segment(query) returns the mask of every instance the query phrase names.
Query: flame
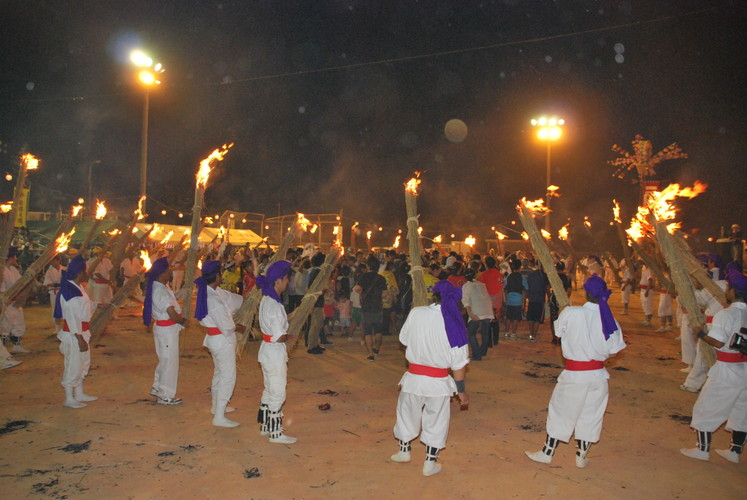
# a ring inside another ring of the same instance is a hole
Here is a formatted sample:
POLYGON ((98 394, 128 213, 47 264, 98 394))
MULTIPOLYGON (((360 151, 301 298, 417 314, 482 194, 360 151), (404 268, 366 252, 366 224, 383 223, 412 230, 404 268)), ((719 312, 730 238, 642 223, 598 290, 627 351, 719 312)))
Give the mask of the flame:
POLYGON ((344 248, 339 240, 335 240, 332 244, 332 248, 333 248, 337 250, 339 254, 343 254, 344 252, 344 248))
POLYGON ((152 263, 149 254, 144 250, 140 250, 140 260, 141 260, 146 271, 150 270, 152 263))
POLYGON ((351 226, 351 229, 357 229, 357 228, 359 224, 357 221, 352 225, 354 226, 351 226))
POLYGON ((589 229, 593 226, 592 225, 588 217, 589 216, 585 216, 584 218, 584 222, 583 223, 586 228, 589 229))
POLYGON ((475 246, 476 240, 472 235, 469 235, 469 236, 465 238, 464 243, 471 247, 475 246))
POLYGON ((136 226, 134 227, 133 228, 131 232, 133 233, 131 234, 136 234, 139 230, 136 226))
POLYGON ((544 239, 550 240, 552 237, 551 233, 550 233, 544 229, 541 229, 541 233, 544 239))
POLYGON ((223 239, 226 237, 227 231, 225 227, 221 225, 219 229, 218 236, 219 238, 223 239))
POLYGON ((399 235, 397 235, 393 244, 393 248, 399 248, 401 236, 399 235))
POLYGON ((23 155, 22 154, 21 158, 25 165, 27 170, 33 170, 38 169, 39 162, 40 160, 30 153, 27 153, 23 155))
POLYGON ((303 231, 308 231, 309 227, 312 223, 307 219, 303 213, 298 213, 297 211, 297 220, 296 222, 303 231))
POLYGON ((69 233, 60 235, 55 242, 55 253, 61 253, 65 252, 68 248, 70 242, 75 232, 75 227, 69 233))
POLYGON ((547 207, 544 206, 544 199, 539 199, 532 201, 528 201, 524 196, 519 203, 522 204, 528 209, 530 213, 534 214, 537 213, 542 214, 546 213, 550 211, 547 207))
POLYGON ((97 199, 96 202, 96 210, 95 219, 100 220, 102 220, 106 215, 107 211, 104 200, 103 202, 97 199))
POLYGON ((163 245, 165 245, 171 238, 174 234, 174 230, 170 230, 162 240, 160 244, 163 245))
POLYGON ((522 231, 521 234, 522 238, 527 241, 529 240, 529 235, 524 231, 522 231))
POLYGON ((437 235, 437 236, 433 238, 433 242, 437 243, 441 243, 442 241, 442 237, 441 235, 437 235))
POLYGON ((0 205, 0 213, 7 213, 11 211, 12 207, 12 201, 0 205))
POLYGON ((369 241, 371 239, 372 235, 372 230, 371 232, 370 230, 366 232, 366 237, 369 241))
POLYGON ((706 184, 696 181, 692 188, 688 187, 681 189, 678 183, 671 184, 661 191, 655 191, 651 193, 648 203, 648 207, 650 211, 658 221, 662 221, 673 220, 676 215, 676 208, 673 201, 678 197, 693 198, 704 192, 708 188, 706 184))
POLYGON ((614 205, 613 209, 614 221, 618 223, 622 222, 620 218, 620 206, 618 202, 614 199, 613 200, 614 205))
POLYGON ((203 219, 205 224, 213 224, 214 222, 214 221, 213 217, 209 216, 207 216, 203 219))
POLYGON ((309 231, 310 234, 314 234, 317 230, 318 229, 318 225, 317 224, 313 224, 309 231))
POLYGON ((138 204, 137 208, 134 212, 134 216, 135 214, 137 216, 137 220, 142 220, 145 216, 145 215, 142 210, 143 206, 143 204, 145 201, 146 196, 141 196, 138 200, 138 204))
POLYGON ((208 181, 210 173, 213 167, 211 165, 213 161, 222 161, 228 151, 234 144, 232 143, 227 145, 225 144, 220 148, 216 148, 213 152, 201 161, 199 169, 196 175, 196 187, 204 189, 208 181))
POLYGON ((81 205, 76 205, 72 207, 72 217, 77 217, 83 208, 83 206, 81 205))
POLYGON ((114 236, 119 235, 121 231, 118 229, 113 229, 113 230, 108 232, 109 235, 114 236))
POLYGON ((161 228, 159 224, 157 223, 153 223, 150 230, 151 233, 159 231, 161 228))
POLYGON ((559 229, 558 234, 559 239, 565 241, 568 239, 569 233, 568 226, 569 228, 570 223, 568 223, 561 228, 559 229))
POLYGON ((411 193, 416 196, 417 196, 418 187, 422 181, 420 179, 420 171, 414 172, 414 177, 409 180, 405 185, 405 191, 411 193))
POLYGON ((333 235, 338 235, 340 227, 336 225, 333 228, 333 235))
POLYGON ((417 230, 419 237, 422 233, 423 229, 422 227, 418 227, 417 230))
POLYGON ((507 238, 507 236, 499 231, 495 231, 495 234, 498 240, 503 240, 507 238))

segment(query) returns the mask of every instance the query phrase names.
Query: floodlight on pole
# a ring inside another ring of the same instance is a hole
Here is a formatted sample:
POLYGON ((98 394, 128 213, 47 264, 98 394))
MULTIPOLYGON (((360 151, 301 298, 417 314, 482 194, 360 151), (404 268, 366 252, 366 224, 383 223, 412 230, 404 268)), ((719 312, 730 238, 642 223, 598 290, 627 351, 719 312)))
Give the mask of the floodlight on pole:
POLYGON ((545 219, 545 227, 546 231, 550 232, 550 221, 551 213, 550 209, 551 201, 554 191, 550 191, 551 181, 551 144, 562 137, 562 127, 565 123, 565 120, 556 116, 541 116, 530 121, 531 125, 537 128, 537 138, 542 141, 546 142, 547 147, 546 164, 546 183, 548 190, 545 205, 548 209, 545 219))

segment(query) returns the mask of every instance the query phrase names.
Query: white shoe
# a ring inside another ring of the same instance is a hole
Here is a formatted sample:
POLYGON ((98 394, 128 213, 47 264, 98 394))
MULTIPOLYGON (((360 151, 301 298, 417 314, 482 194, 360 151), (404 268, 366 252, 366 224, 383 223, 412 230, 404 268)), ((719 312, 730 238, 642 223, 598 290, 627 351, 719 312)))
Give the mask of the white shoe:
POLYGON ((281 433, 278 437, 271 437, 269 438, 269 442, 273 443, 286 444, 292 444, 296 442, 297 442, 297 438, 288 436, 284 434, 281 433))
POLYGON ((239 423, 235 422, 224 417, 220 418, 216 417, 214 417, 212 423, 215 426, 222 427, 231 428, 239 426, 239 423))
POLYGON ((552 456, 547 455, 541 451, 533 452, 525 451, 526 456, 532 460, 536 462, 547 464, 551 463, 552 459, 552 456))
POLYGON ((393 462, 402 463, 409 463, 411 460, 411 453, 409 452, 404 452, 400 450, 399 452, 395 454, 390 457, 393 462))
POLYGON ((708 461, 709 459, 709 452, 703 451, 698 448, 694 448, 690 449, 681 449, 680 452, 685 456, 699 460, 708 461))
POLYGON ((12 358, 6 358, 0 369, 4 370, 20 365, 23 361, 19 361, 12 358))
POLYGON ((441 465, 434 461, 425 461, 422 472, 424 476, 428 477, 436 474, 441 471, 441 465))
POLYGON ((23 354, 32 352, 21 345, 19 344, 14 344, 11 350, 11 352, 18 354, 19 353, 23 354))
POLYGON ((153 386, 150 392, 150 396, 151 395, 155 397, 159 397, 159 394, 156 388, 154 387, 153 386))
POLYGON ((729 461, 733 463, 740 463, 740 455, 733 451, 729 449, 723 450, 715 450, 718 455, 729 461))
POLYGON ((582 456, 576 455, 575 458, 575 462, 577 467, 580 468, 585 468, 588 464, 588 459, 586 455, 582 456))
POLYGON ((696 393, 700 392, 700 389, 697 389, 691 388, 683 384, 684 385, 680 385, 680 389, 683 391, 694 393, 696 393))
POLYGON ((69 408, 77 409, 82 408, 86 406, 87 405, 74 399, 69 400, 67 398, 62 405, 69 408))
POLYGON ((162 405, 178 405, 183 403, 183 400, 179 398, 163 398, 159 397, 156 403, 162 405))
POLYGON ((75 400, 79 402, 88 402, 95 401, 99 398, 97 397, 88 395, 82 392, 78 392, 75 397, 75 400))

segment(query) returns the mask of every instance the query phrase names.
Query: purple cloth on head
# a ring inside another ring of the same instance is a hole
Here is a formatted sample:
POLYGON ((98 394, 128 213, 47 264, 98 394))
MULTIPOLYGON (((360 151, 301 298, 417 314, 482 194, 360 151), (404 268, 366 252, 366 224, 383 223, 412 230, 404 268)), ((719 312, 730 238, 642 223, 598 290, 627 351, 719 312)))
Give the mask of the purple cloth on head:
POLYGON ((153 262, 153 263, 150 269, 146 274, 147 278, 142 317, 145 326, 149 326, 151 322, 152 308, 152 296, 153 282, 159 278, 162 274, 168 270, 169 264, 167 257, 163 257, 153 262))
POLYGON ((610 337, 618 328, 607 301, 612 292, 607 287, 605 281, 596 274, 593 274, 584 284, 584 288, 588 294, 598 300, 599 307, 602 323, 602 327, 605 338, 608 341, 610 337))
POLYGON ((747 293, 747 278, 741 272, 734 268, 730 268, 727 274, 726 279, 728 283, 731 288, 738 292, 747 293))
POLYGON ((263 295, 270 297, 282 304, 282 301, 278 295, 274 287, 275 282, 288 274, 291 266, 291 262, 284 260, 280 260, 269 266, 264 275, 260 275, 256 280, 256 285, 261 288, 263 295))
POLYGON ((60 298, 63 297, 68 301, 77 296, 82 296, 82 292, 75 284, 71 282, 80 272, 86 269, 86 261, 80 254, 70 261, 66 270, 62 271, 60 289, 56 297, 55 303, 55 307, 53 316, 58 319, 62 318, 60 298))
POLYGON ((441 313, 444 320, 445 327, 449 342, 451 347, 462 347, 468 343, 467 330, 461 313, 459 310, 458 303, 462 297, 462 289, 455 287, 450 281, 443 280, 436 283, 433 288, 433 292, 439 294, 441 298, 441 313))
POLYGON ((202 266, 202 276, 193 282, 198 286, 194 317, 199 320, 202 320, 208 314, 207 297, 207 277, 213 278, 220 270, 221 265, 219 261, 205 261, 202 266))

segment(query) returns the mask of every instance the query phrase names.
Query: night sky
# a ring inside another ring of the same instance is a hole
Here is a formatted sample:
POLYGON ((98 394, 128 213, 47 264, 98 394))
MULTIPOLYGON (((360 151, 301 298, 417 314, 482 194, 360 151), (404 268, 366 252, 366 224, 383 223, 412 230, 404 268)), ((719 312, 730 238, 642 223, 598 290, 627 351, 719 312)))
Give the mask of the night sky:
MULTIPOLYGON (((554 202, 556 229, 570 216, 579 221, 587 214, 599 229, 611 220, 611 198, 619 199, 627 216, 638 202, 639 187, 612 177, 613 143, 628 149, 636 133, 653 141, 655 152, 676 141, 690 158, 665 162, 657 170, 665 182, 691 183, 698 178, 711 186, 702 197, 681 203, 684 227, 714 236, 722 225, 747 222, 744 196, 747 125, 745 62, 747 3, 740 1, 543 1, 521 0, 485 1, 212 1, 164 0, 133 1, 7 0, 0 3, 0 163, 5 172, 15 173, 18 152, 25 147, 43 160, 41 172, 31 174, 32 210, 52 211, 87 193, 87 172, 93 161, 94 194, 124 211, 133 209, 138 191, 143 92, 127 59, 130 48, 142 47, 166 67, 162 85, 151 93, 148 189, 151 219, 177 224, 176 211, 190 212, 195 173, 200 159, 225 142, 236 144, 211 179, 206 198, 208 214, 230 209, 268 214, 345 212, 346 219, 385 226, 389 232, 405 225, 402 184, 416 170, 424 171, 420 209, 426 231, 488 236, 489 226, 514 220, 516 200, 544 196, 546 147, 535 139, 529 119, 542 113, 557 114, 566 120, 563 139, 553 147, 553 181, 563 196, 554 202), (452 143, 444 136, 444 124, 455 117, 466 122, 469 132, 463 143, 452 143)), ((13 182, 2 181, 2 197, 10 199, 13 182)))

